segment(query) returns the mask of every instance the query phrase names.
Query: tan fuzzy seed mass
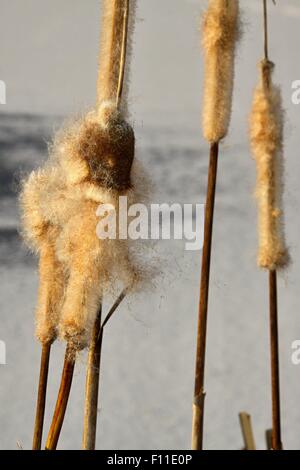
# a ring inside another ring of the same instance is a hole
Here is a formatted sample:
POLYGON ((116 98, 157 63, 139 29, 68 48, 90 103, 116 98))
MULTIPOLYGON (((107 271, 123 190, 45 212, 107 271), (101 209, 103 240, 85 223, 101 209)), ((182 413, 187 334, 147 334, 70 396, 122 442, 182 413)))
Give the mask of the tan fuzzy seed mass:
POLYGON ((57 335, 66 340, 75 351, 81 349, 89 344, 91 332, 102 295, 113 292, 123 287, 129 287, 133 292, 145 278, 143 268, 136 260, 134 250, 128 240, 100 240, 97 235, 97 225, 99 221, 96 212, 101 203, 110 204, 115 208, 118 222, 118 201, 120 195, 128 196, 128 204, 143 202, 143 196, 147 189, 139 170, 131 172, 134 155, 134 134, 132 128, 125 122, 120 113, 114 111, 105 113, 103 124, 99 124, 99 110, 92 112, 60 131, 54 142, 48 161, 43 168, 31 173, 29 177, 24 183, 20 199, 22 214, 23 235, 26 241, 40 255, 40 282, 36 320, 36 335, 42 343, 53 341, 57 335))
POLYGON ((202 43, 204 51, 204 66, 205 70, 204 83, 203 114, 203 132, 205 139, 211 142, 218 142, 225 137, 228 131, 231 116, 234 75, 235 51, 240 32, 239 11, 239 0, 209 0, 208 11, 204 14, 203 21, 202 43))
POLYGON ((274 270, 286 267, 289 261, 289 256, 285 241, 282 198, 283 194, 283 136, 284 122, 281 95, 280 89, 272 83, 272 63, 264 61, 260 64, 261 76, 260 82, 255 91, 250 121, 250 134, 252 151, 256 161, 257 171, 256 196, 258 207, 258 233, 259 237, 258 264, 261 268, 274 270))

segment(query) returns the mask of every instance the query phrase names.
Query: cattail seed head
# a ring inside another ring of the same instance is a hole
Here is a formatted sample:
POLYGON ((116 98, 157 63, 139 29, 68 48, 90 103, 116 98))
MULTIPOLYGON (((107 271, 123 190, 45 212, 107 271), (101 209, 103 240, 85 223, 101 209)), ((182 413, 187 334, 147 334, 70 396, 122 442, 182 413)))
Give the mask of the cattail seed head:
POLYGON ((232 100, 234 77, 234 65, 236 44, 240 34, 239 11, 239 0, 209 0, 209 4, 208 9, 203 18, 203 26, 202 43, 204 51, 205 67, 204 93, 203 104, 203 132, 205 139, 211 142, 218 142, 225 137, 228 131, 231 116, 232 100))
POLYGON ((24 183, 21 198, 23 229, 26 241, 40 254, 40 281, 36 321, 36 335, 43 344, 54 340, 57 334, 71 345, 74 350, 80 350, 88 345, 102 294, 115 293, 122 286, 130 287, 134 291, 146 278, 141 258, 135 257, 135 245, 129 251, 129 241, 116 239, 100 240, 97 235, 97 226, 99 219, 96 213, 100 204, 110 204, 115 210, 118 225, 118 213, 119 195, 128 196, 128 204, 145 201, 143 196, 147 190, 140 170, 131 171, 134 157, 134 133, 131 127, 113 107, 105 106, 106 110, 102 115, 106 125, 99 123, 99 110, 91 112, 59 132, 51 149, 50 156, 44 167, 32 173, 24 183))
POLYGON ((256 196, 258 207, 258 233, 259 237, 258 264, 261 268, 274 270, 286 267, 289 261, 289 256, 285 241, 282 203, 283 191, 283 147, 284 121, 280 88, 272 84, 272 76, 273 64, 265 60, 260 63, 261 78, 258 86, 255 91, 250 120, 250 135, 252 151, 256 161, 257 171, 256 196))

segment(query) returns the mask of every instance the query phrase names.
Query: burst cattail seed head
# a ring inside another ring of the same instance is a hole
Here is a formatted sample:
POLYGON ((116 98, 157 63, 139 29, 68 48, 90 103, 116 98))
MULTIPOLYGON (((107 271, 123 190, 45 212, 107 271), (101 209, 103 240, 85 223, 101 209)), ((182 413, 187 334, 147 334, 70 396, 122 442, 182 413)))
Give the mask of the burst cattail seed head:
POLYGON ((208 9, 203 18, 203 26, 202 43, 204 51, 205 67, 204 93, 203 104, 203 132, 205 139, 211 142, 218 142, 226 136, 229 127, 231 114, 234 76, 234 65, 236 44, 240 34, 239 11, 239 0, 209 0, 209 4, 208 9))
POLYGON ((39 297, 36 318, 36 335, 42 343, 53 341, 57 334, 69 343, 74 351, 87 347, 102 293, 114 292, 113 286, 119 283, 134 288, 143 277, 144 273, 137 262, 133 260, 126 241, 114 240, 99 240, 96 231, 98 221, 96 213, 100 203, 110 203, 117 209, 119 194, 128 195, 131 201, 135 201, 135 194, 143 195, 145 188, 139 190, 139 172, 131 176, 135 142, 133 129, 115 108, 104 105, 99 120, 99 109, 88 114, 59 132, 52 147, 49 159, 44 167, 31 174, 24 184, 21 199, 24 232, 28 243, 38 251, 40 256, 40 278, 39 297))
POLYGON ((261 268, 274 270, 286 267, 289 261, 289 256, 285 241, 282 203, 283 193, 283 150, 284 116, 280 89, 272 83, 272 72, 274 65, 270 62, 265 60, 260 63, 260 82, 255 91, 250 120, 250 134, 252 151, 256 161, 257 173, 256 195, 258 207, 258 233, 259 237, 258 264, 261 268))

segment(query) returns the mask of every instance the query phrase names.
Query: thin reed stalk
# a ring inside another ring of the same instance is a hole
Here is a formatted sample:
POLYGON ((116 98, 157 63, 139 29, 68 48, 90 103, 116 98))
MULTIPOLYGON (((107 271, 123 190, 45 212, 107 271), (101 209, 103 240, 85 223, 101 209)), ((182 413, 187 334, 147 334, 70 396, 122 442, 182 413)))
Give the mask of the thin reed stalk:
POLYGON ((269 298, 270 306, 270 349, 271 365, 272 387, 272 450, 282 450, 281 431, 280 395, 279 359, 278 315, 277 294, 277 275, 276 271, 269 271, 269 292, 270 300, 269 298))
POLYGON ((64 363, 60 387, 56 404, 54 413, 51 424, 46 443, 45 450, 56 450, 57 445, 62 427, 66 410, 71 388, 72 383, 75 364, 76 353, 74 351, 73 347, 67 345, 66 350, 64 363))
POLYGON ((38 394, 36 408, 36 412, 34 430, 33 441, 32 446, 32 450, 41 450, 43 429, 45 409, 47 388, 48 375, 50 355, 51 347, 51 343, 46 343, 42 345, 41 359, 39 379, 38 394))
POLYGON ((97 424, 99 384, 101 353, 102 346, 103 330, 101 327, 101 314, 102 308, 100 307, 93 329, 91 341, 89 349, 87 368, 84 413, 84 420, 83 437, 82 448, 85 450, 94 450, 95 448, 97 424))
POLYGON ((115 302, 109 311, 101 325, 101 314, 102 308, 100 308, 94 326, 89 351, 87 369, 84 413, 84 423, 82 448, 85 450, 95 450, 96 434, 97 428, 98 403, 100 368, 102 347, 104 328, 126 296, 127 291, 125 288, 115 302))
POLYGON ((203 430, 205 394, 204 389, 205 361, 206 346, 208 305, 210 272, 211 251, 213 227, 215 197, 217 176, 219 145, 215 143, 211 145, 210 156, 205 213, 204 238, 201 273, 200 290, 197 342, 196 358, 195 379, 193 410, 192 439, 192 450, 201 450, 203 446, 203 430))
POLYGON ((230 122, 231 114, 234 77, 235 48, 239 35, 239 0, 209 0, 208 9, 204 16, 202 44, 204 51, 205 72, 203 106, 203 133, 205 138, 210 144, 210 155, 205 212, 204 239, 202 258, 198 320, 194 394, 193 405, 192 438, 192 450, 203 450, 204 415, 205 393, 204 387, 206 346, 208 311, 210 268, 215 200, 219 150, 219 143, 227 134, 230 122))

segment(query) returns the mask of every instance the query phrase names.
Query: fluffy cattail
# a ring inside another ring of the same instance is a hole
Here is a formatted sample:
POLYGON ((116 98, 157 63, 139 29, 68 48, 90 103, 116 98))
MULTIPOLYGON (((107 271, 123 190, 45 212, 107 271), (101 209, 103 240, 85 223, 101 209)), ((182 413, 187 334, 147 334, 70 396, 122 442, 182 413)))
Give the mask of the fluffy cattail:
POLYGON ((48 243, 43 245, 40 251, 39 270, 40 286, 39 284, 38 303, 36 313, 36 338, 43 344, 50 344, 56 339, 59 316, 63 300, 65 282, 64 267, 57 258, 55 251, 55 233, 53 238, 51 238, 50 233, 48 243))
POLYGON ((204 50, 205 62, 205 77, 203 111, 203 129, 204 137, 210 142, 218 142, 226 136, 229 127, 231 114, 234 77, 234 65, 236 44, 239 36, 239 0, 209 0, 209 4, 208 9, 204 16, 203 23, 203 33, 202 42, 204 50))
POLYGON ((63 297, 64 282, 65 282, 63 267, 57 258, 55 251, 55 243, 58 233, 57 228, 49 224, 49 221, 45 219, 41 202, 41 196, 43 192, 43 188, 51 186, 53 182, 52 172, 49 168, 31 173, 28 179, 24 184, 20 199, 22 214, 23 237, 31 248, 39 253, 39 274, 40 282, 38 296, 38 302, 36 310, 36 335, 39 341, 43 344, 51 344, 57 337, 58 315, 63 297))
POLYGON ((258 255, 258 265, 263 268, 274 270, 285 267, 288 263, 289 257, 285 242, 282 205, 283 185, 283 135, 284 121, 280 89, 272 83, 272 74, 273 64, 265 59, 260 65, 261 78, 258 86, 255 91, 250 121, 251 131, 250 129, 251 144, 257 167, 257 177, 256 196, 259 210, 258 223, 259 246, 258 255))
POLYGON ((102 23, 99 62, 99 71, 97 89, 97 102, 109 101, 121 98, 120 108, 124 115, 127 111, 128 86, 126 86, 129 75, 130 62, 132 45, 132 37, 134 29, 136 5, 136 0, 108 0, 104 0, 102 11, 102 23), (125 82, 123 76, 120 74, 125 74, 125 82), (125 55, 126 57, 126 66, 125 63, 125 55))
POLYGON ((112 286, 120 282, 126 287, 136 284, 140 270, 139 266, 133 263, 127 240, 101 240, 96 236, 98 220, 96 212, 99 205, 108 203, 115 207, 117 212, 119 195, 128 196, 130 203, 135 202, 135 194, 139 194, 139 173, 131 175, 135 145, 133 129, 122 117, 121 113, 108 102, 104 102, 97 111, 92 112, 60 131, 54 142, 49 159, 44 168, 32 173, 24 184, 21 200, 23 212, 23 229, 26 240, 40 254, 40 282, 36 332, 37 337, 43 342, 55 337, 57 331, 77 351, 88 344, 102 294, 113 290, 112 286))

